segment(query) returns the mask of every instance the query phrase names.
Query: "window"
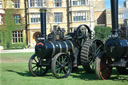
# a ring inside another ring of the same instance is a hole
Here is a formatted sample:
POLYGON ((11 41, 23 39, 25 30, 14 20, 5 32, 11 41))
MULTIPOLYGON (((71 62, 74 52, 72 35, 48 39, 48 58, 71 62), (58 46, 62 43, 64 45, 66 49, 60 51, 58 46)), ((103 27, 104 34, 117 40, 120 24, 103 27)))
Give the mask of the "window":
POLYGON ((34 1, 35 0, 30 0, 30 7, 34 7, 34 3, 35 5, 34 1))
POLYGON ((62 5, 62 0, 55 0, 55 7, 61 7, 62 5))
POLYGON ((46 1, 47 0, 30 0, 30 7, 45 7, 46 1))
POLYGON ((73 6, 77 6, 78 5, 78 1, 73 1, 73 6))
POLYGON ((4 24, 3 23, 3 15, 0 15, 0 25, 4 24))
POLYGON ((124 14, 120 14, 119 13, 118 18, 123 19, 124 18, 124 14))
POLYGON ((32 24, 35 24, 40 23, 40 14, 31 14, 30 16, 31 20, 30 20, 32 24))
POLYGON ((74 22, 76 22, 87 21, 88 19, 88 11, 84 12, 83 11, 81 12, 73 12, 73 18, 72 18, 74 22))
POLYGON ((72 5, 75 6, 88 5, 88 0, 72 0, 72 5))
POLYGON ((0 1, 0 8, 2 8, 2 1, 0 1))
POLYGON ((85 5, 85 0, 81 0, 81 5, 85 5))
POLYGON ((13 18, 14 18, 14 22, 17 24, 20 24, 21 19, 20 15, 14 15, 13 18))
POLYGON ((22 43, 23 41, 23 31, 13 31, 12 34, 12 43, 22 43))
POLYGON ((54 22, 62 22, 62 13, 54 13, 54 22))
POLYGON ((13 0, 13 8, 20 8, 20 0, 13 0))

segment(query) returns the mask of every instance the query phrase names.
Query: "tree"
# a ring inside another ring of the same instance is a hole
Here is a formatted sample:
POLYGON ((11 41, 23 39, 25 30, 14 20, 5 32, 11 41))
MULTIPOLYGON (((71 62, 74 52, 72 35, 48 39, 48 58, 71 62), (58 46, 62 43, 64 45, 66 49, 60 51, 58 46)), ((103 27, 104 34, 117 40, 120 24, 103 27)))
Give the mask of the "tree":
POLYGON ((97 26, 94 28, 95 32, 95 38, 105 41, 107 38, 108 40, 108 37, 111 33, 112 28, 110 27, 97 26))

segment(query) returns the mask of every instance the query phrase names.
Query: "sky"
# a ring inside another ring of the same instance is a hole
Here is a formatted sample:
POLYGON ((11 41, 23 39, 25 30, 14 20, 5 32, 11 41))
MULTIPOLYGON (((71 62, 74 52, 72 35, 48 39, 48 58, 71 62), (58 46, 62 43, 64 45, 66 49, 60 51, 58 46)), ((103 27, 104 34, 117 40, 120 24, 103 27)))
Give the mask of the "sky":
MULTIPOLYGON (((107 9, 110 8, 110 0, 105 0, 105 6, 107 9)), ((119 2, 119 7, 123 7, 124 1, 126 0, 118 0, 119 2)))
MULTIPOLYGON (((110 0, 105 0, 105 5, 106 9, 110 8, 110 0)), ((123 12, 124 16, 123 18, 126 19, 127 18, 128 20, 128 8, 123 12)), ((118 0, 119 2, 119 6, 120 8, 124 7, 124 1, 126 0, 118 0)))

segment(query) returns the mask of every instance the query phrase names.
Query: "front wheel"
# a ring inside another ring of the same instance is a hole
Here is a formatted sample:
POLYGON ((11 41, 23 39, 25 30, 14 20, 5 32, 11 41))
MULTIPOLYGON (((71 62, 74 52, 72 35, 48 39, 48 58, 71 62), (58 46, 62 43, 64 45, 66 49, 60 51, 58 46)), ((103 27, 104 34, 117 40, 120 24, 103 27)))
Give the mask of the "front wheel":
POLYGON ((43 59, 40 59, 42 58, 38 57, 34 54, 35 55, 32 55, 29 61, 28 66, 29 70, 32 74, 34 76, 42 76, 46 74, 48 70, 48 66, 46 66, 42 65, 42 62, 47 60, 43 59))
POLYGON ((52 71, 54 75, 57 79, 64 78, 68 77, 70 75, 72 68, 72 63, 71 59, 67 54, 63 53, 60 53, 56 54, 52 60, 52 64, 51 65, 52 71))

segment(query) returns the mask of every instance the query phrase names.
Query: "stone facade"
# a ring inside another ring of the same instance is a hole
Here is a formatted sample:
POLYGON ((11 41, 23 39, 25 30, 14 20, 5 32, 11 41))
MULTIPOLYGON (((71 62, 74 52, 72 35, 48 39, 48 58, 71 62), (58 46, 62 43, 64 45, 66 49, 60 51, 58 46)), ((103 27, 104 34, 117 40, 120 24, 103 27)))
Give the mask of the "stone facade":
POLYGON ((36 36, 38 36, 40 32, 40 22, 38 22, 39 15, 40 11, 40 7, 41 8, 43 7, 47 9, 47 34, 51 32, 55 26, 60 26, 60 27, 65 29, 67 33, 68 30, 72 30, 76 29, 79 25, 84 24, 88 25, 92 31, 96 25, 105 25, 105 19, 104 15, 105 5, 105 1, 103 0, 68 0, 69 2, 69 28, 66 27, 68 27, 67 24, 68 21, 67 16, 67 0, 41 0, 45 3, 41 6, 38 6, 38 4, 34 6, 32 6, 31 1, 32 0, 28 0, 27 4, 28 4, 27 14, 28 24, 28 42, 30 46, 34 46, 36 42, 35 40, 36 36), (33 22, 34 16, 37 20, 38 21, 34 21, 36 23, 33 23, 33 22), (99 4, 100 2, 100 6, 99 4))

